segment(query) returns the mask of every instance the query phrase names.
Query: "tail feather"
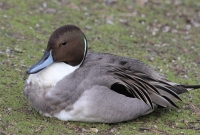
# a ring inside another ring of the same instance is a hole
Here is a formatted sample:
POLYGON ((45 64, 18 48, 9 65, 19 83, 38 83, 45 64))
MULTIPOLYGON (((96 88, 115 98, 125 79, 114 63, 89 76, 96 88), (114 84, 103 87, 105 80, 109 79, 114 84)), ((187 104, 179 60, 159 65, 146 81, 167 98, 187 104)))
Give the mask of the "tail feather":
POLYGON ((172 89, 172 90, 178 94, 186 93, 186 92, 197 89, 200 89, 200 85, 176 85, 172 87, 175 87, 170 89, 172 89))
POLYGON ((193 90, 196 89, 200 89, 200 85, 179 85, 187 89, 193 90))

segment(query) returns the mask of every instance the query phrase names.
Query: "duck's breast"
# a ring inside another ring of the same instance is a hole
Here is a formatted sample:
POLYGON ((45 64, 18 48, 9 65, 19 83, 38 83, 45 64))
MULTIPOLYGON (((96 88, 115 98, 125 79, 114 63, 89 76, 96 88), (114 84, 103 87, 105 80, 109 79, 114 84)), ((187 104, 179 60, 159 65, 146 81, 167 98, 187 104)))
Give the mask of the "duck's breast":
MULTIPOLYGON (((76 70, 79 67, 73 67, 64 63, 60 62, 62 63, 54 63, 50 65, 50 66, 35 74, 32 74, 30 75, 25 83, 24 92, 23 92, 34 108, 37 108, 35 109, 44 113, 49 112, 55 109, 52 105, 48 103, 48 97, 50 97, 52 98, 54 93, 52 93, 52 90, 55 91, 54 88, 58 82, 59 82, 64 78, 76 70)), ((58 100, 60 99, 50 99, 53 100, 58 100)))

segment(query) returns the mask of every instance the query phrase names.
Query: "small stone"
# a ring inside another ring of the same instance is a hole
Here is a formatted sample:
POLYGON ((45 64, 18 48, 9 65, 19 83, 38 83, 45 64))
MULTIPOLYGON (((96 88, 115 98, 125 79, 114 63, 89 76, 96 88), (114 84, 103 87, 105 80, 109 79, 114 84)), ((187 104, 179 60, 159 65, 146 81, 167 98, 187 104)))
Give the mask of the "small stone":
POLYGON ((149 57, 148 60, 150 61, 154 61, 154 57, 149 57))
POLYGON ((173 42, 177 42, 177 40, 173 38, 172 40, 173 42))
POLYGON ((105 0, 105 3, 108 5, 114 4, 118 1, 114 0, 105 0))
POLYGON ((6 49, 6 52, 7 54, 12 52, 11 51, 10 49, 6 49))
POLYGON ((82 128, 82 132, 86 132, 87 130, 84 128, 82 128))
POLYGON ((153 30, 152 35, 155 35, 157 33, 154 31, 153 30))
POLYGON ((165 33, 169 32, 171 28, 169 26, 165 26, 162 28, 162 32, 165 33))
POLYGON ((87 12, 85 12, 84 14, 85 16, 89 16, 91 15, 87 12))
POLYGON ((15 50, 14 48, 15 52, 19 53, 23 53, 24 52, 20 49, 16 47, 15 46, 15 50))
POLYGON ((12 108, 7 108, 7 109, 9 112, 12 111, 12 108))
POLYGON ((143 20, 139 22, 143 25, 145 25, 146 21, 145 23, 145 20, 143 20))
POLYGON ((146 17, 145 14, 142 14, 141 17, 144 18, 146 17))
POLYGON ((190 40, 190 36, 187 36, 183 39, 186 40, 190 40))
POLYGON ((186 75, 183 76, 185 77, 183 78, 188 79, 188 76, 186 75))
POLYGON ((155 129, 159 129, 158 128, 155 124, 154 127, 155 129))
POLYGON ((47 8, 47 3, 45 2, 42 4, 43 8, 47 8))
POLYGON ((172 32, 173 33, 177 33, 179 31, 176 29, 172 29, 171 33, 172 32))
POLYGON ((186 30, 190 30, 191 26, 192 25, 188 24, 186 26, 186 30))
POLYGON ((92 28, 91 26, 87 25, 85 28, 89 30, 93 29, 92 28))
POLYGON ((38 29, 40 26, 39 24, 35 24, 35 25, 38 29))
POLYGON ((178 113, 182 112, 180 111, 182 110, 177 110, 178 113))
POLYGON ((48 8, 44 11, 46 11, 46 13, 55 13, 56 11, 56 9, 52 8, 48 8))
POLYGON ((113 132, 116 130, 112 129, 109 131, 113 133, 113 132))
POLYGON ((119 22, 123 24, 127 24, 129 22, 127 20, 123 19, 119 19, 119 22))
POLYGON ((85 11, 89 9, 87 7, 83 7, 83 11, 84 9, 85 11))
POLYGON ((98 131, 98 129, 96 128, 90 128, 90 131, 97 133, 98 131))
POLYGON ((195 27, 199 27, 200 25, 199 23, 195 22, 193 22, 193 26, 195 27))
POLYGON ((5 18, 9 17, 7 15, 3 15, 4 19, 5 18))
POLYGON ((112 133, 116 131, 116 128, 112 128, 110 131, 111 133, 112 131, 112 133))
POLYGON ((106 23, 109 24, 114 25, 113 21, 108 19, 107 21, 106 19, 106 23))

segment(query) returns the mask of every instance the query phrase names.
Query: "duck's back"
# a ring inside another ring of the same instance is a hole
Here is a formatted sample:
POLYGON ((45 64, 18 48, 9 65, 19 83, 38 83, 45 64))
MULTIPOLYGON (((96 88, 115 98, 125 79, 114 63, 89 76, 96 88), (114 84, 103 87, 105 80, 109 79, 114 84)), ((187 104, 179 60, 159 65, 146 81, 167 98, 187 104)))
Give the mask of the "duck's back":
POLYGON ((88 52, 88 54, 86 56, 85 62, 83 63, 91 63, 106 64, 112 64, 116 66, 125 66, 131 70, 136 71, 134 70, 142 72, 150 76, 152 76, 158 79, 159 80, 165 80, 165 78, 159 74, 154 70, 153 69, 142 62, 136 59, 132 58, 124 57, 111 54, 105 53, 92 52, 88 52))

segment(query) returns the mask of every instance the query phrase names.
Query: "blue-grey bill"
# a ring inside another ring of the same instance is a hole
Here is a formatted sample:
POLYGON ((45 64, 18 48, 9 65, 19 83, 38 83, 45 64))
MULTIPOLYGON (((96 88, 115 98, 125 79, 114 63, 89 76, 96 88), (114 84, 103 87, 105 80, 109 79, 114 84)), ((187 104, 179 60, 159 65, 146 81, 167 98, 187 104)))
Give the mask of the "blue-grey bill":
POLYGON ((45 68, 54 62, 53 59, 52 54, 52 50, 48 51, 45 51, 45 52, 42 58, 35 64, 26 70, 26 73, 29 74, 33 74, 38 72, 45 68))

